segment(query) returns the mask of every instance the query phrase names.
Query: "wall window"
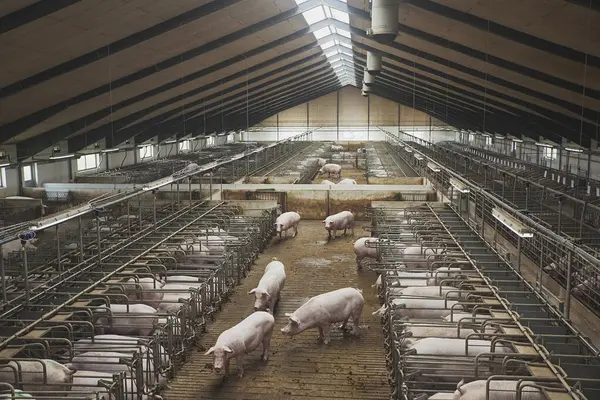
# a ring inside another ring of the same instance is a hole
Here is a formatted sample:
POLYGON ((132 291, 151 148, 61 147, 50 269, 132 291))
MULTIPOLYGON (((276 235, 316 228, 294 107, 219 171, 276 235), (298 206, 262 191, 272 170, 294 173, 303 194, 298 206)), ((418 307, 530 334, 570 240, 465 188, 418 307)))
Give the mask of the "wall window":
POLYGON ((486 146, 491 146, 492 144, 492 137, 490 136, 485 136, 485 142, 486 146))
POLYGON ((510 143, 512 143, 511 146, 511 151, 516 152, 517 148, 517 142, 513 141, 510 143))
POLYGON ((179 151, 189 151, 190 149, 190 142, 189 140, 185 140, 179 143, 179 151))
POLYGON ((554 148, 544 147, 544 154, 543 152, 544 158, 552 160, 556 160, 558 156, 558 149, 554 148))
POLYGON ((77 160, 77 170, 80 171, 88 170, 97 168, 100 162, 98 154, 89 154, 82 156, 78 159, 77 160))
POLYGON ((35 164, 29 164, 22 167, 23 181, 26 182, 30 182, 35 181, 35 167, 34 169, 35 164))
POLYGON ((6 176, 6 168, 0 168, 0 187, 5 188, 7 187, 6 176))
POLYGON ((152 158, 154 155, 154 149, 153 145, 146 145, 139 148, 139 157, 141 160, 149 158, 152 158))
POLYGON ((206 141, 207 147, 212 146, 214 145, 215 141, 215 137, 213 136, 209 136, 207 139, 207 143, 206 141))

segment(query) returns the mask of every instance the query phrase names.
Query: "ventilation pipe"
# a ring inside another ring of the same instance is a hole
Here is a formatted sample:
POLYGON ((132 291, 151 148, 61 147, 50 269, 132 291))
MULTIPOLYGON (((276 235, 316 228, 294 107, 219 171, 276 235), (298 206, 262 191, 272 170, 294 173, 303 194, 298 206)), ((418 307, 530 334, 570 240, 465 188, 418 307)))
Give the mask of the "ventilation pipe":
POLYGON ((362 91, 364 93, 368 93, 366 94, 370 93, 371 89, 370 87, 365 84, 365 82, 363 82, 362 91))
POLYGON ((367 66, 366 68, 370 75, 377 75, 381 72, 382 66, 382 64, 381 55, 368 51, 367 54, 367 66))
POLYGON ((368 97, 369 95, 367 92, 363 91, 361 91, 361 95, 365 97, 368 97))
POLYGON ((382 43, 390 43, 394 41, 398 32, 398 23, 399 5, 398 0, 372 0, 371 17, 371 28, 367 29, 366 33, 370 36, 374 36, 374 39, 382 43))
POLYGON ((364 72, 363 83, 368 86, 369 86, 373 85, 375 81, 375 77, 368 72, 369 71, 365 69, 364 72))

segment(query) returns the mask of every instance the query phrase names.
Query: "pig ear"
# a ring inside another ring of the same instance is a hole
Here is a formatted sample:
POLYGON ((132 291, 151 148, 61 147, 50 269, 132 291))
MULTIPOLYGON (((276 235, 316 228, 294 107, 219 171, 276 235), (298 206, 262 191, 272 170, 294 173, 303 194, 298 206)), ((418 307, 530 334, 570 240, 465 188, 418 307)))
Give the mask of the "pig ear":
POLYGON ((291 322, 295 323, 296 324, 300 323, 299 322, 298 319, 294 315, 289 313, 285 313, 285 316, 289 318, 291 322))
POLYGON ((208 350, 204 355, 208 355, 214 352, 215 348, 214 346, 209 349, 208 350))
POLYGON ((327 221, 323 220, 322 223, 325 223, 327 221))
POLYGON ((223 346, 223 350, 227 353, 233 353, 233 350, 226 346, 223 346))
POLYGON ((254 289, 253 289, 247 293, 249 295, 255 293, 256 289, 255 287, 254 289))
POLYGON ((267 297, 268 300, 270 298, 270 294, 269 293, 265 291, 262 295, 267 297))

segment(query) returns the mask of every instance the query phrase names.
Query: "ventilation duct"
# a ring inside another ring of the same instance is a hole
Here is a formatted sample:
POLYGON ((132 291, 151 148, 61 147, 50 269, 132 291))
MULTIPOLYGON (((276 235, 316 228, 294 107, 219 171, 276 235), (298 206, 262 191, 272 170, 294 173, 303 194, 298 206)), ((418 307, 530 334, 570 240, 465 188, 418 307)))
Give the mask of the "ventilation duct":
POLYGON ((365 97, 368 97, 369 95, 367 92, 363 91, 361 91, 361 95, 365 97))
POLYGON ((370 36, 373 36, 376 41, 383 43, 390 43, 394 41, 398 32, 398 23, 399 5, 398 0, 372 0, 371 17, 371 28, 367 29, 366 33, 370 36))
POLYGON ((375 81, 375 77, 372 75, 371 75, 365 68, 364 73, 363 81, 365 85, 369 86, 373 85, 375 81))
POLYGON ((369 93, 371 90, 371 88, 364 83, 366 82, 363 82, 362 91, 362 92, 369 93))
POLYGON ((381 68, 382 62, 381 55, 368 51, 367 54, 367 66, 366 68, 370 75, 377 75, 381 72, 381 68))

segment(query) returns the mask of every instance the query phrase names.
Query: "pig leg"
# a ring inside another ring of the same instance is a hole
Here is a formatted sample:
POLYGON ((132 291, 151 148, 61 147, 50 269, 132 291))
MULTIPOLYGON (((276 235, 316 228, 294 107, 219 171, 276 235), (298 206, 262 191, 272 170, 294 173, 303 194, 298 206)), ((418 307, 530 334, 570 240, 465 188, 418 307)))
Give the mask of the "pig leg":
POLYGON ((336 231, 334 228, 333 233, 333 239, 337 238, 336 237, 336 231))
POLYGON ((363 258, 363 257, 356 256, 356 261, 358 270, 359 269, 361 269, 362 265, 361 267, 361 262, 363 258))
POLYGON ((330 325, 329 323, 325 323, 320 329, 320 330, 322 333, 323 338, 323 342, 324 344, 328 344, 330 341, 330 325))
POLYGON ((355 336, 359 336, 359 329, 360 317, 362 312, 363 306, 363 304, 360 304, 352 313, 353 326, 353 330, 352 332, 355 336))
POLYGON ((295 224, 294 227, 294 237, 296 237, 298 233, 298 224, 295 224))
POLYGON ((278 295, 277 296, 273 296, 270 301, 269 308, 271 310, 271 314, 274 315, 275 311, 275 308, 278 301, 279 300, 278 295))
POLYGON ((238 377, 242 378, 244 374, 243 363, 244 354, 243 353, 237 356, 236 357, 236 364, 238 368, 238 377))
POLYGON ((347 228, 344 228, 344 232, 343 235, 346 236, 347 232, 347 228))
POLYGON ((340 329, 345 330, 346 328, 346 326, 350 317, 348 317, 342 324, 340 328, 340 329))
POLYGON ((271 331, 265 333, 262 343, 263 347, 263 354, 261 355, 261 359, 265 361, 265 362, 268 361, 270 346, 270 342, 272 334, 272 330, 269 330, 271 331))

